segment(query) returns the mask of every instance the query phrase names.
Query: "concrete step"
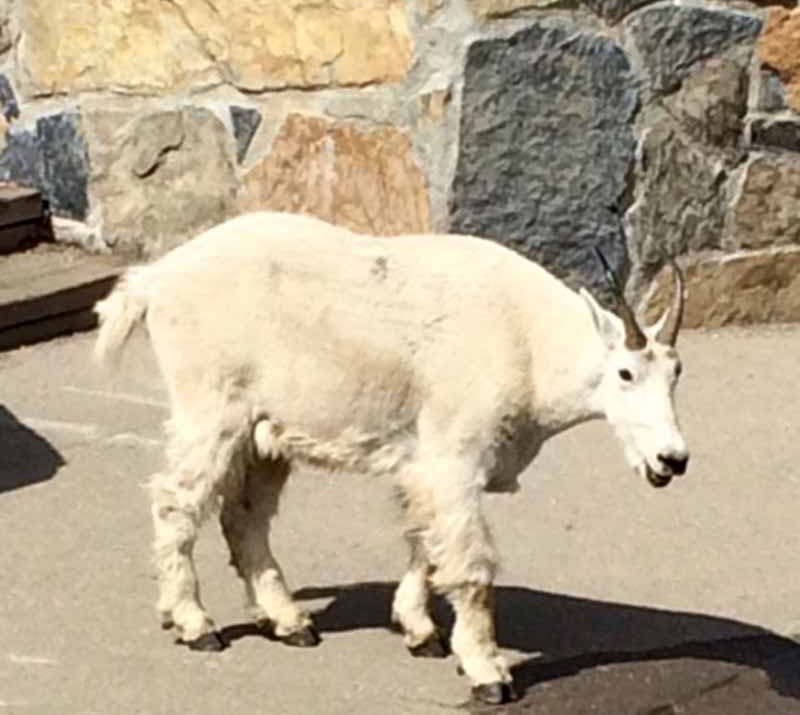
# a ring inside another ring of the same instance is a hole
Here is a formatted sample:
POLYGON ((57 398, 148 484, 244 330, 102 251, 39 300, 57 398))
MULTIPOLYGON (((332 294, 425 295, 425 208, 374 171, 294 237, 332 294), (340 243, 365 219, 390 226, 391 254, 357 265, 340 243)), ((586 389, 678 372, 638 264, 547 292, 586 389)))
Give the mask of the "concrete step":
POLYGON ((93 329, 96 325, 96 317, 91 310, 96 301, 106 296, 125 267, 125 263, 117 257, 91 254, 74 247, 47 243, 27 251, 0 257, 0 350, 8 350, 79 331, 93 329))

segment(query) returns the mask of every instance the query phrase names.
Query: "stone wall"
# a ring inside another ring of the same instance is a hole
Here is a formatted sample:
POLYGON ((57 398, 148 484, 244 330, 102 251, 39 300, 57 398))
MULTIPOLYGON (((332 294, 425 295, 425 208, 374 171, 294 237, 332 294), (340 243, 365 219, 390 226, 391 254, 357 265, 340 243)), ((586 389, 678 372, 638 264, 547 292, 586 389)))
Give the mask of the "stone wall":
POLYGON ((655 286, 654 306, 667 295, 656 278, 666 256, 679 256, 690 277, 690 325, 800 319, 800 13, 794 2, 606 0, 54 0, 0 0, 0 103, 2 107, 0 177, 37 185, 46 193, 63 238, 137 258, 155 256, 201 229, 238 212, 266 208, 308 212, 366 232, 461 231, 493 237, 540 261, 571 283, 605 291, 593 248, 600 245, 637 298, 655 286))

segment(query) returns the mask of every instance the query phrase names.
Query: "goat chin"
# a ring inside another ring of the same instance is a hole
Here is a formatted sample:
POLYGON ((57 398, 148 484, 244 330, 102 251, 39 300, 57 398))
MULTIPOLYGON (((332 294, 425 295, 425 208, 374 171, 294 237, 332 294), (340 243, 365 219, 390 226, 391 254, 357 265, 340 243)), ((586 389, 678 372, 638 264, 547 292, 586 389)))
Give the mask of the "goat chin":
POLYGON ((663 488, 669 485, 672 479, 672 475, 664 475, 656 472, 645 462, 644 462, 635 470, 640 474, 646 477, 647 480, 650 485, 655 488, 663 488))

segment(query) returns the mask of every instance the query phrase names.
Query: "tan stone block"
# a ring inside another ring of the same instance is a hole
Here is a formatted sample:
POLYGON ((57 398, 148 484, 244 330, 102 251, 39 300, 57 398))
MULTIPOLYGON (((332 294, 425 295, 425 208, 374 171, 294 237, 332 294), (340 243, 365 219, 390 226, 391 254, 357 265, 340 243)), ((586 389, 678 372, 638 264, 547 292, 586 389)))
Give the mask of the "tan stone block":
POLYGON ((384 235, 428 231, 431 223, 427 181, 414 158, 411 141, 405 133, 393 127, 363 129, 346 122, 331 122, 324 119, 295 114, 289 116, 275 140, 270 154, 247 175, 239 203, 243 210, 269 209, 311 214, 323 219, 347 226, 356 231, 384 235))
POLYGON ((413 44, 406 17, 405 0, 330 0, 324 3, 310 3, 303 0, 226 0, 226 4, 188 0, 26 0, 20 16, 24 38, 20 56, 28 91, 35 94, 112 88, 137 93, 156 93, 163 90, 226 81, 250 91, 291 86, 356 85, 400 80, 405 76, 413 56, 413 44))
POLYGON ((444 7, 446 0, 418 0, 418 4, 422 12, 424 17, 430 17, 444 7))
POLYGON ((236 178, 233 162, 233 141, 222 122, 208 110, 190 109, 167 111, 131 118, 123 112, 115 111, 88 113, 85 119, 89 133, 93 174, 91 189, 95 203, 101 207, 103 238, 118 251, 127 254, 157 255, 170 247, 227 218, 235 211, 236 178))
POLYGON ((524 9, 538 9, 550 7, 555 5, 562 4, 564 0, 470 0, 470 4, 475 14, 482 18, 501 17, 511 14, 516 11, 524 9))
MULTIPOLYGON (((685 268, 688 292, 683 326, 689 328, 710 328, 737 324, 741 325, 774 322, 800 322, 800 249, 790 248, 778 250, 722 256, 718 255, 693 257, 685 268)), ((668 270, 664 270, 656 277, 656 287, 645 312, 647 321, 655 321, 672 299, 672 280, 668 270)))
POLYGON ((776 70, 787 87, 787 102, 795 111, 800 111, 800 7, 791 11, 784 8, 775 8, 770 12, 768 21, 759 43, 759 52, 762 62, 776 70))
POLYGON ((757 248, 800 243, 800 158, 786 154, 782 156, 765 156, 756 158, 746 167, 744 180, 733 208, 733 240, 736 246, 743 248, 757 248))
POLYGON ((135 92, 156 92, 191 82, 219 80, 219 74, 213 61, 204 50, 201 40, 188 28, 179 8, 169 2, 161 3, 154 0, 112 0, 108 3, 97 0, 27 0, 22 4, 20 20, 23 40, 19 49, 26 91, 37 94, 110 88, 135 92))

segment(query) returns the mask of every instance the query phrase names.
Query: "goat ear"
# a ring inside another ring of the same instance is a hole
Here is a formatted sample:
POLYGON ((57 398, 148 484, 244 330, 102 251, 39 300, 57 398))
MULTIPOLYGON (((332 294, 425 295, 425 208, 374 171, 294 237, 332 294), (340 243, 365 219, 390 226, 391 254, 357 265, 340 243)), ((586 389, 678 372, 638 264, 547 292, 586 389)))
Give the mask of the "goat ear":
POLYGON ((579 293, 589 308, 595 328, 606 345, 610 348, 619 342, 623 332, 621 328, 621 321, 612 313, 604 309, 585 288, 581 288, 579 293))

